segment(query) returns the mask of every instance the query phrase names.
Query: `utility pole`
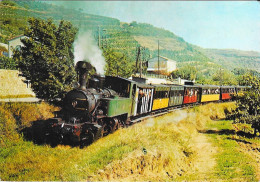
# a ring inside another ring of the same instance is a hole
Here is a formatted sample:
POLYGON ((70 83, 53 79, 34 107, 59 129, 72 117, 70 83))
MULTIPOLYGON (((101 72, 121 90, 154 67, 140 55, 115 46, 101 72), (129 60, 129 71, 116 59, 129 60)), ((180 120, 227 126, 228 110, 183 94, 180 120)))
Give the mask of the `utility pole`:
POLYGON ((100 48, 101 45, 100 40, 100 26, 98 26, 98 47, 100 48))
POLYGON ((139 64, 138 60, 139 62, 140 52, 140 47, 138 46, 136 50, 137 51, 136 58, 136 74, 138 71, 138 62, 139 64))
MULTIPOLYGON (((140 59, 140 78, 142 78, 142 59, 141 57, 140 59)), ((141 48, 139 46, 139 50, 141 53, 141 48)), ((140 55, 139 53, 140 58, 141 56, 140 55)))
POLYGON ((102 29, 102 33, 101 40, 102 48, 107 47, 106 33, 107 29, 102 29))
POLYGON ((158 76, 159 74, 159 39, 158 41, 158 76))

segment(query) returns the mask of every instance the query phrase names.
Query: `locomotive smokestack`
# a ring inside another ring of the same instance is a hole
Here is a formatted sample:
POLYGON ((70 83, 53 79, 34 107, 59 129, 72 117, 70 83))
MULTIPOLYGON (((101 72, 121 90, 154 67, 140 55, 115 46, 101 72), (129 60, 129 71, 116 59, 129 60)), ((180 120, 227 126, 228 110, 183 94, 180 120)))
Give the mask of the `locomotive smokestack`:
POLYGON ((89 71, 94 68, 89 62, 83 61, 78 61, 75 68, 77 72, 79 79, 79 89, 85 90, 86 88, 86 81, 88 74, 89 71))

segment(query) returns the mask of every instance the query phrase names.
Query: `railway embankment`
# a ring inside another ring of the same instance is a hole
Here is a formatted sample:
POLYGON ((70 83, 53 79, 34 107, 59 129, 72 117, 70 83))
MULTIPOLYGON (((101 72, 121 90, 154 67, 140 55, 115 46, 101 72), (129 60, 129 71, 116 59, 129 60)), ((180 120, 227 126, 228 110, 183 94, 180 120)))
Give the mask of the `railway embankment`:
POLYGON ((30 82, 23 77, 19 75, 19 71, 17 70, 12 70, 0 69, 0 102, 38 102, 39 100, 36 96, 35 94, 32 90, 30 86, 30 82))
POLYGON ((244 126, 239 125, 235 125, 230 121, 225 120, 225 114, 235 107, 234 103, 209 104, 188 109, 174 111, 165 115, 154 118, 150 118, 130 127, 120 129, 113 133, 82 149, 78 147, 74 147, 59 145, 55 147, 45 144, 39 145, 25 139, 19 132, 22 128, 29 126, 33 121, 50 117, 52 117, 52 110, 59 109, 44 103, 39 104, 19 103, 7 103, 0 105, 0 129, 1 133, 0 144, 0 176, 1 180, 21 180, 25 181, 34 180, 61 180, 72 181, 76 180, 105 181, 109 180, 116 181, 180 181, 184 180, 193 181, 206 181, 210 180, 215 181, 219 180, 224 181, 256 181, 260 179, 259 172, 260 143, 258 138, 249 138, 245 135, 241 135, 241 130, 245 133, 244 126))

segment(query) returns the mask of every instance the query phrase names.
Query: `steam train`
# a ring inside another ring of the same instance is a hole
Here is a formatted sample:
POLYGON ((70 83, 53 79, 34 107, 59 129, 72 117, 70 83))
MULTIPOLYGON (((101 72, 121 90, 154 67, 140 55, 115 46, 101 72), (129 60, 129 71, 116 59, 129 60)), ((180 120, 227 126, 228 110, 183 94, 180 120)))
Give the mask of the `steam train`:
POLYGON ((95 75, 89 80, 88 87, 86 87, 86 79, 88 76, 88 70, 92 67, 89 63, 81 61, 76 64, 76 70, 79 76, 79 87, 67 93, 63 101, 62 109, 56 113, 56 117, 49 119, 50 132, 49 135, 63 143, 72 143, 78 145, 84 146, 91 143, 101 137, 113 132, 119 128, 130 125, 132 120, 156 112, 169 108, 186 105, 191 105, 199 103, 213 102, 231 100, 235 94, 242 94, 246 87, 238 86, 239 87, 229 86, 197 85, 157 85, 145 84, 119 77, 107 76, 106 77, 95 75))

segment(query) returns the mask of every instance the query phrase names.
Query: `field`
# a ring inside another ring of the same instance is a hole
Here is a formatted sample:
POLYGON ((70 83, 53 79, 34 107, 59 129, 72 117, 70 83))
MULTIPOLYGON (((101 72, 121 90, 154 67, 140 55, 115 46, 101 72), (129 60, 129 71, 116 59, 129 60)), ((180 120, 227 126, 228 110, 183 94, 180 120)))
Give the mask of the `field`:
MULTIPOLYGON (((114 133, 101 139, 89 146, 84 148, 66 146, 60 145, 53 148, 48 145, 39 145, 35 144, 31 141, 26 141, 19 132, 24 128, 29 127, 33 121, 53 117, 51 110, 58 110, 59 108, 43 103, 41 104, 4 104, 0 105, 0 130, 1 134, 0 143, 0 176, 1 180, 21 180, 25 181, 36 180, 60 180, 73 181, 77 180, 104 181, 110 180, 115 181, 203 181, 255 181, 260 180, 260 168, 259 164, 260 160, 260 143, 259 138, 248 138, 241 135, 240 128, 246 128, 245 126, 235 125, 230 121, 225 120, 225 114, 235 107, 234 103, 209 104, 188 109, 174 111, 165 115, 149 119, 128 128, 120 129, 114 133)), ((241 133, 249 132, 250 128, 241 133)))

